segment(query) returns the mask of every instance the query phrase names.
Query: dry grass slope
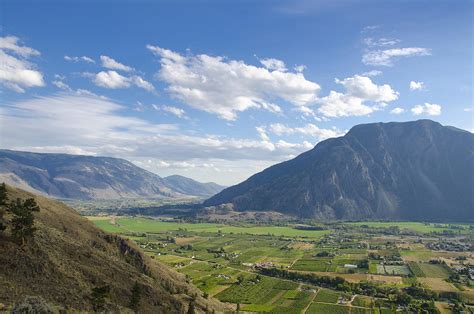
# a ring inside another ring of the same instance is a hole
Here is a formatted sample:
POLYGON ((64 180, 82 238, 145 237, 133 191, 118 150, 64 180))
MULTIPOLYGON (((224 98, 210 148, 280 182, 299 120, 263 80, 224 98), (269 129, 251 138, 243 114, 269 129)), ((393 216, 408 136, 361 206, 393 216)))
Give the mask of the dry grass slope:
POLYGON ((224 306, 217 301, 204 299, 196 288, 187 283, 183 276, 144 255, 137 246, 117 236, 103 232, 64 204, 44 197, 36 196, 24 191, 8 187, 9 199, 19 198, 24 199, 34 197, 41 208, 40 212, 35 214, 35 223, 37 230, 34 238, 22 248, 9 239, 9 229, 0 239, 0 285, 2 289, 0 296, 0 302, 10 307, 27 295, 43 297, 49 303, 71 309, 91 311, 92 305, 90 296, 92 288, 106 285, 110 286, 109 309, 126 313, 131 296, 131 289, 137 281, 143 290, 139 313, 184 313, 195 295, 196 312, 221 312, 224 306))

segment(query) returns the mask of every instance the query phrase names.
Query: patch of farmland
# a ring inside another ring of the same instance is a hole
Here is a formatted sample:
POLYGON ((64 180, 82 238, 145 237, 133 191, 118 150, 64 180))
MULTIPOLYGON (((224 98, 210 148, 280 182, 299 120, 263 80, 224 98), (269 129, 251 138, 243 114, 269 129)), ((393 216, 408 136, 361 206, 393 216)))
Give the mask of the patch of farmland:
POLYGON ((376 275, 369 274, 367 278, 370 281, 377 283, 393 285, 402 285, 403 283, 403 278, 399 276, 376 275))
POLYGON ((422 269, 420 268, 419 263, 415 262, 409 262, 408 265, 412 273, 417 277, 425 277, 425 275, 422 269))
POLYGON ((350 307, 346 306, 333 304, 317 303, 312 303, 311 305, 306 312, 308 314, 319 314, 324 313, 339 314, 343 314, 350 313, 350 307))
POLYGON ((262 277, 259 283, 255 283, 249 279, 255 277, 252 275, 247 275, 246 279, 240 284, 235 283, 227 289, 217 294, 216 296, 220 301, 227 302, 237 303, 256 304, 265 304, 282 291, 273 287, 278 283, 278 279, 267 277, 262 277))
POLYGON ((351 305, 361 307, 370 307, 372 303, 372 298, 365 296, 357 295, 352 302, 351 305))
POLYGON ((407 276, 411 274, 411 272, 409 268, 405 265, 377 265, 377 274, 396 275, 407 276))
POLYGON ((167 255, 156 255, 155 258, 160 261, 168 265, 172 266, 178 263, 181 263, 188 264, 192 259, 185 257, 178 256, 172 255, 167 255))
POLYGON ((316 296, 314 300, 314 302, 334 303, 337 303, 338 300, 341 295, 340 293, 330 290, 326 289, 322 289, 318 291, 316 296))
POLYGON ((276 307, 272 309, 271 313, 278 314, 299 313, 308 306, 314 294, 309 292, 299 291, 294 298, 289 299, 285 298, 286 299, 280 299, 277 303, 276 307))
POLYGON ((408 262, 415 261, 415 262, 428 261, 433 257, 433 252, 428 250, 400 250, 400 254, 404 260, 408 262))
POLYGON ((441 278, 417 278, 418 281, 429 288, 430 289, 434 291, 439 291, 456 292, 459 290, 452 285, 452 284, 447 282, 441 278))
POLYGON ((291 268, 295 270, 313 271, 326 272, 332 266, 330 263, 330 259, 299 259, 291 268))
POLYGON ((441 278, 445 279, 449 277, 450 274, 449 271, 444 265, 440 264, 420 263, 418 263, 418 267, 419 266, 426 277, 435 278, 441 278))

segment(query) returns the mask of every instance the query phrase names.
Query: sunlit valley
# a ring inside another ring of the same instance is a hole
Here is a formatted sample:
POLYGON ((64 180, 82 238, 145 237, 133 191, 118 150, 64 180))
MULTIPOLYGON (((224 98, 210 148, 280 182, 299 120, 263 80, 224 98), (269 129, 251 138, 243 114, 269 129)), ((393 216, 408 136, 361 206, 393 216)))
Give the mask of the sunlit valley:
POLYGON ((283 313, 287 314, 348 313, 474 313, 474 153, 472 1, 232 1, 64 1, 0 0, 0 313, 283 313))

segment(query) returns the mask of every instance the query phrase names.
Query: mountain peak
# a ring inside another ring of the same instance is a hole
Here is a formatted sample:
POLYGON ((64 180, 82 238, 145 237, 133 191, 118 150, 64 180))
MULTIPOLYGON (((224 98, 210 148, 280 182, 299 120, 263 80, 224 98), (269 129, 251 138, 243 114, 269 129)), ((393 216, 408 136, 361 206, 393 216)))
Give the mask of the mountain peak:
POLYGON ((355 126, 343 138, 329 139, 320 143, 308 153, 304 153, 294 159, 271 167, 251 177, 241 184, 228 188, 206 201, 206 205, 216 205, 224 203, 232 203, 237 210, 268 211, 277 211, 298 216, 327 219, 438 219, 458 220, 473 219, 474 198, 472 194, 474 166, 474 134, 467 132, 460 132, 431 120, 419 120, 410 122, 371 123, 355 126))

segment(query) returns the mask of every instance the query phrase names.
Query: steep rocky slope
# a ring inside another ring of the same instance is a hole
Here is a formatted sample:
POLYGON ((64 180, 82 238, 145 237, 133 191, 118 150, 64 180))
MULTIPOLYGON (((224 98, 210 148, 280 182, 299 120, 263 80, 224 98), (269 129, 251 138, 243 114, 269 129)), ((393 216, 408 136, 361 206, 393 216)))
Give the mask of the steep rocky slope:
POLYGON ((354 126, 345 136, 320 142, 315 148, 298 156, 294 159, 268 168, 240 184, 228 188, 206 201, 205 205, 210 206, 231 202, 237 210, 277 211, 304 217, 312 217, 326 219, 364 219, 371 218, 394 219, 474 221, 474 135, 467 131, 445 126, 430 120, 420 120, 411 122, 397 123, 377 123, 354 126))
POLYGON ((220 191, 218 187, 208 183, 204 184, 184 177, 174 178, 164 178, 143 169, 123 159, 107 157, 101 157, 61 154, 53 154, 35 153, 6 150, 0 150, 0 181, 32 192, 59 198, 88 199, 146 198, 195 196, 208 197, 220 191))

